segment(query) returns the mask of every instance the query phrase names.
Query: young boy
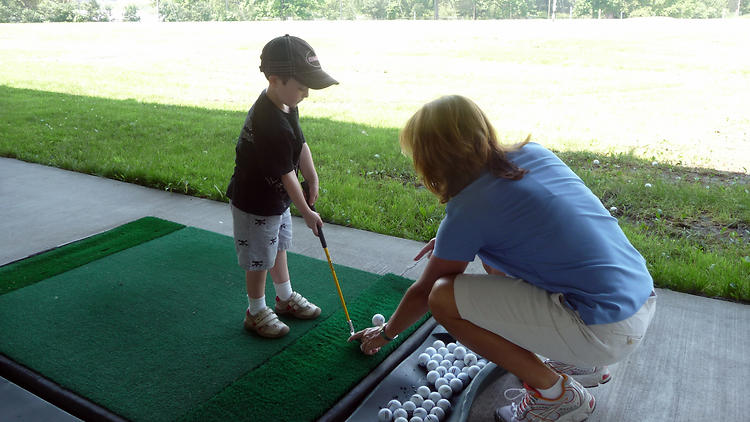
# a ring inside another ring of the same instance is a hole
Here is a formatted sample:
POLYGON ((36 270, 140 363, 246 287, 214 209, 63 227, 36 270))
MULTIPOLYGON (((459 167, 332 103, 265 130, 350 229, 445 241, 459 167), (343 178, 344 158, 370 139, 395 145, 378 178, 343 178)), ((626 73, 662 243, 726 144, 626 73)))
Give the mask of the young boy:
POLYGON ((316 236, 323 220, 311 208, 318 196, 318 178, 311 154, 300 127, 297 105, 308 96, 308 89, 321 89, 339 83, 323 71, 312 47, 302 39, 287 35, 269 41, 262 50, 260 68, 269 84, 250 109, 237 142, 235 166, 226 194, 231 200, 234 236, 239 265, 246 270, 246 286, 249 306, 245 313, 244 328, 263 337, 276 338, 286 335, 290 328, 278 319, 277 314, 283 314, 302 319, 314 319, 320 315, 321 309, 292 289, 287 263, 286 250, 291 246, 292 226, 289 206, 293 203, 316 236), (265 300, 266 274, 270 271, 276 294, 274 310, 267 307, 265 300), (309 185, 309 197, 305 198, 298 177, 299 170, 309 185))

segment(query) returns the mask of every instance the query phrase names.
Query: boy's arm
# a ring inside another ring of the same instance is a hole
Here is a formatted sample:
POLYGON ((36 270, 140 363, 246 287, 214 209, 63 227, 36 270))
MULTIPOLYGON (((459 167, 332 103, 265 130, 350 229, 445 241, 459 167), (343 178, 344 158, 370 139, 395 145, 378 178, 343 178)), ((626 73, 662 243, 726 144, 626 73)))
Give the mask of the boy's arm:
POLYGON ((312 210, 305 200, 303 192, 295 171, 293 170, 288 173, 281 176, 282 183, 287 193, 296 207, 303 217, 308 228, 310 228, 317 237, 318 234, 318 227, 323 225, 323 222, 318 213, 312 210))
POLYGON ((309 205, 314 205, 318 197, 319 187, 319 182, 316 170, 313 161, 311 151, 307 143, 303 143, 300 155, 300 160, 299 164, 300 170, 304 179, 308 183, 309 187, 308 197, 307 200, 309 205))

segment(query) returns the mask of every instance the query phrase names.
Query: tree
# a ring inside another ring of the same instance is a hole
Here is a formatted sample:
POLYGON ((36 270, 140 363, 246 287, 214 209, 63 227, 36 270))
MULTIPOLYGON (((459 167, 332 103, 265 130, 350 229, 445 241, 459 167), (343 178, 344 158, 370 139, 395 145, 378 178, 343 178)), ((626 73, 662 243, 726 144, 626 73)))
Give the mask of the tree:
POLYGON ((123 15, 123 21, 128 22, 140 22, 140 16, 138 16, 138 8, 135 4, 130 4, 125 7, 123 15))

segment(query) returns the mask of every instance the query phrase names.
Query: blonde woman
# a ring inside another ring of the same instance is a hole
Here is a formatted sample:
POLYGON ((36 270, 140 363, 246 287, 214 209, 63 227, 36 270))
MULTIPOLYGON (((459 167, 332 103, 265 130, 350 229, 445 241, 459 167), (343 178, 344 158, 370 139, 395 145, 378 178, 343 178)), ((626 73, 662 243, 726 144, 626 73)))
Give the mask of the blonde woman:
POLYGON ((384 326, 367 328, 353 335, 350 340, 360 339, 362 352, 372 354, 428 312, 460 342, 525 381, 513 403, 496 410, 496 419, 507 421, 584 421, 595 409, 595 398, 586 390, 610 379, 607 367, 630 354, 641 341, 656 309, 653 283, 645 262, 601 202, 555 154, 529 139, 512 147, 502 147, 489 120, 474 102, 461 96, 445 96, 425 105, 409 120, 400 135, 401 150, 410 157, 424 185, 446 205, 446 214, 435 237, 415 256, 431 255, 423 273, 407 290, 395 312, 384 326), (489 274, 463 274, 467 266, 478 255, 489 274))

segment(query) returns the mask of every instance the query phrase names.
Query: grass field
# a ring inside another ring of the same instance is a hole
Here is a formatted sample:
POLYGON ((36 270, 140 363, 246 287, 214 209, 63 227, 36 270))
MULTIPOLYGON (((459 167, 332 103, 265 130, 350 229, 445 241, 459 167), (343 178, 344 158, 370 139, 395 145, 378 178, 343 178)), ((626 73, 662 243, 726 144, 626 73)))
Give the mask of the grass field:
POLYGON ((247 110, 266 84, 258 70, 260 50, 268 39, 286 33, 302 36, 314 46, 323 66, 342 84, 312 94, 300 105, 303 127, 314 154, 323 190, 318 208, 326 221, 418 240, 433 236, 444 209, 418 184, 408 160, 401 155, 397 144, 398 128, 423 103, 444 94, 458 93, 471 97, 486 111, 504 141, 514 142, 531 133, 535 140, 558 151, 619 219, 626 232, 648 260, 657 283, 680 290, 750 301, 750 112, 750 57, 747 53, 750 19, 710 20, 635 19, 631 20, 484 21, 292 22, 137 24, 46 24, 0 25, 0 155, 13 157, 220 200, 233 164, 233 146, 247 110))

